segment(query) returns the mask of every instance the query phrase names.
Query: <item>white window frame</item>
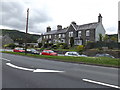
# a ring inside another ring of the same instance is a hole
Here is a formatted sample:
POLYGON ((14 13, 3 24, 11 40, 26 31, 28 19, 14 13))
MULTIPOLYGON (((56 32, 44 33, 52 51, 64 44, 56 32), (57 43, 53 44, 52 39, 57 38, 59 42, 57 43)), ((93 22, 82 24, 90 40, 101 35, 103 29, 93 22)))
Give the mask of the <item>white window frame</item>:
POLYGON ((51 39, 51 35, 49 35, 49 39, 51 39))
POLYGON ((62 38, 65 38, 65 34, 62 34, 62 38))
POLYGON ((90 30, 87 30, 86 32, 86 36, 90 36, 90 30))
POLYGON ((42 37, 45 39, 45 36, 42 37))
POLYGON ((57 38, 57 35, 55 33, 54 37, 57 38))
POLYGON ((82 33, 82 31, 78 31, 78 37, 81 37, 82 33))
POLYGON ((69 32, 69 37, 73 37, 73 32, 69 32))
POLYGON ((61 34, 59 34, 59 38, 61 38, 61 34))
POLYGON ((46 35, 46 39, 48 39, 48 35, 46 35))

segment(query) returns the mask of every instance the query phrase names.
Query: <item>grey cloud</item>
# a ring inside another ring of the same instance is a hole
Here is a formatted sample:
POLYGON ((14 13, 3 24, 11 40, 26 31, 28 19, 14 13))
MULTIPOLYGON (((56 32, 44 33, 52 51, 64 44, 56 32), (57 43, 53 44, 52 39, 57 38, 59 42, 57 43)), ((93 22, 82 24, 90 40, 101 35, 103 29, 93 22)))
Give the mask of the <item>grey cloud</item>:
MULTIPOLYGON (((0 18, 0 20, 3 23, 0 23, 0 25, 6 26, 12 28, 20 30, 24 30, 25 29, 26 19, 25 5, 26 5, 25 3, 15 2, 2 2, 2 10, 0 10, 0 16, 1 17, 2 17, 2 20, 1 19, 1 18, 0 18)), ((40 28, 36 28, 36 24, 44 23, 52 20, 51 17, 49 17, 48 13, 45 11, 41 9, 33 9, 35 8, 31 6, 30 8, 34 8, 32 9, 30 9, 29 24, 29 30, 31 31, 38 32, 40 28)))

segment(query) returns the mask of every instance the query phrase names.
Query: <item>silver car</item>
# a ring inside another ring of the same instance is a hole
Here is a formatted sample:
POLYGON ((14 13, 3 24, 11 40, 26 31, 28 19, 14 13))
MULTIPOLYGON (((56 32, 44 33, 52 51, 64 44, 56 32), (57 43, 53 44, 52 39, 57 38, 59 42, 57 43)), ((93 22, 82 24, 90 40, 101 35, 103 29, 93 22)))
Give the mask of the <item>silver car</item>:
POLYGON ((78 56, 83 57, 87 57, 87 55, 81 55, 77 52, 67 52, 66 51, 65 56, 78 56))

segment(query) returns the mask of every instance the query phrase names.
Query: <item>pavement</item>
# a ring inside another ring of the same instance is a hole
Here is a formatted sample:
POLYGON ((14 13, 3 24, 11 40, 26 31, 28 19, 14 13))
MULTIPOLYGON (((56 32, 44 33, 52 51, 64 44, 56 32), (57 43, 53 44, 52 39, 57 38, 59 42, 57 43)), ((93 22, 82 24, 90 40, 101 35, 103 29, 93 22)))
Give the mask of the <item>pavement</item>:
POLYGON ((64 62, 48 60, 44 59, 38 59, 30 57, 15 55, 10 54, 6 54, 4 53, 1 58, 2 64, 2 88, 118 88, 116 89, 120 88, 118 84, 118 68, 106 67, 90 65, 79 64, 73 63, 64 62))

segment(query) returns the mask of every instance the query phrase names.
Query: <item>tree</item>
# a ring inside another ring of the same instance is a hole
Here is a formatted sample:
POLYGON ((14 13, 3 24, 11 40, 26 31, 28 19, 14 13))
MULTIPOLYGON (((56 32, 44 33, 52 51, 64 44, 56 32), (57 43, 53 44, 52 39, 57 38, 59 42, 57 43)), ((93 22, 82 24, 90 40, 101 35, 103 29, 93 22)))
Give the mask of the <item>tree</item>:
POLYGON ((84 46, 83 45, 79 45, 78 47, 77 45, 77 50, 78 52, 82 52, 84 48, 84 46))
POLYGON ((113 37, 110 38, 110 41, 115 42, 117 42, 117 38, 113 36, 113 37))
POLYGON ((105 42, 108 42, 109 38, 108 35, 105 35, 103 38, 104 43, 105 42))
POLYGON ((99 34, 99 40, 100 42, 103 41, 103 37, 102 34, 99 34))
POLYGON ((72 36, 70 39, 70 46, 73 47, 74 45, 74 38, 72 36))

